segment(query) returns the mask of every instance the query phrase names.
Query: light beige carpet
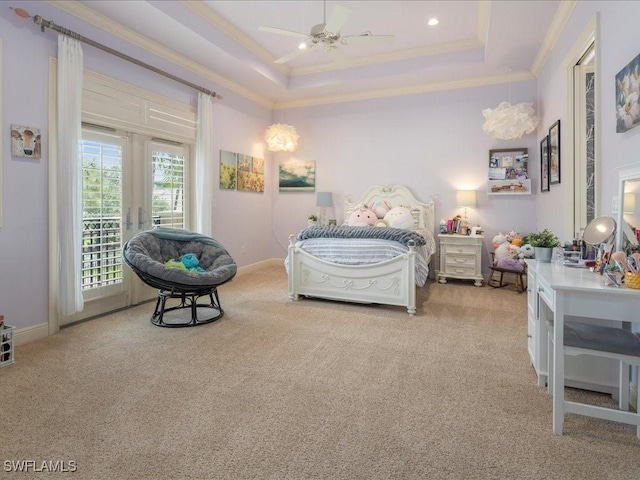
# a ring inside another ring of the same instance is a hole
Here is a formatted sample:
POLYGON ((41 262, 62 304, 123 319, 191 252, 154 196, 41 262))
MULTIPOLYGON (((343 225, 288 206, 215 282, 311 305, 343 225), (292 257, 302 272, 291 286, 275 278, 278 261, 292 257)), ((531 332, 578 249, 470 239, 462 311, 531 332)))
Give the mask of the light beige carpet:
POLYGON ((537 384, 527 356, 526 297, 510 289, 476 288, 469 282, 441 284, 430 282, 420 292, 418 314, 411 319, 403 308, 355 305, 315 300, 290 301, 286 294, 286 276, 282 267, 272 267, 240 277, 219 290, 226 316, 216 323, 187 329, 165 329, 150 325, 151 303, 63 329, 58 335, 16 348, 16 364, 0 369, 0 449, 2 462, 22 460, 76 462, 78 472, 65 474, 0 472, 2 478, 161 479, 640 479, 640 444, 632 427, 568 414, 564 437, 551 434, 551 397, 537 384))

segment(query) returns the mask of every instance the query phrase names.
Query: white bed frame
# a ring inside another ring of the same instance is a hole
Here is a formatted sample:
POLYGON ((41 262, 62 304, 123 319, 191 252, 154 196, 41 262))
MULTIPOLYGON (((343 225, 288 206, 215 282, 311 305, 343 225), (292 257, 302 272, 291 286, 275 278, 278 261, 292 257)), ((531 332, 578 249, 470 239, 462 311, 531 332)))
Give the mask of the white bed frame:
MULTIPOLYGON (((412 245, 407 253, 379 263, 366 265, 340 265, 320 259, 295 246, 295 236, 291 234, 288 250, 289 262, 288 269, 288 292, 291 300, 297 300, 302 296, 314 297, 361 303, 370 303, 405 306, 412 317, 416 312, 415 249, 412 245)), ((378 200, 385 200, 391 207, 404 206, 409 208, 414 218, 414 227, 434 232, 435 220, 434 203, 433 199, 428 203, 418 202, 407 188, 401 185, 369 187, 362 197, 355 202, 351 202, 350 195, 344 201, 344 218, 348 219, 352 211, 363 204, 371 205, 378 200)))

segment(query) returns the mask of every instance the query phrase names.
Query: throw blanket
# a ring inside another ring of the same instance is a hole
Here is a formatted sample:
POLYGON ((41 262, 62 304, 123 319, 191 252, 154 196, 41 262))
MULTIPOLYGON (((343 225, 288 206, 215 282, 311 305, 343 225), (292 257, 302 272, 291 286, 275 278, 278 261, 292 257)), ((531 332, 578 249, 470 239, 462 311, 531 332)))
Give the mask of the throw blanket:
POLYGON ((224 249, 224 247, 217 241, 209 237, 199 233, 187 231, 186 230, 162 227, 156 227, 148 232, 161 240, 162 239, 185 242, 189 242, 194 241, 224 249))
POLYGON ((403 229, 365 226, 349 226, 345 225, 335 226, 308 226, 298 234, 297 240, 299 241, 314 238, 358 238, 379 239, 396 241, 408 247, 409 241, 413 240, 417 246, 422 246, 426 244, 425 238, 421 235, 412 231, 403 229))

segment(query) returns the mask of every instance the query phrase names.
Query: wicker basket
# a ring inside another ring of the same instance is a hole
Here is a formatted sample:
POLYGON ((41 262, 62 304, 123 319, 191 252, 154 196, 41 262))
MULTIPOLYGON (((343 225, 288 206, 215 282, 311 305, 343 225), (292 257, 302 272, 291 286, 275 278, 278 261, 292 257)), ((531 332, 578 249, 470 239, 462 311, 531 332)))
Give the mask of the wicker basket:
POLYGON ((635 273, 627 272, 625 275, 625 283, 628 288, 636 289, 640 289, 640 273, 635 273))

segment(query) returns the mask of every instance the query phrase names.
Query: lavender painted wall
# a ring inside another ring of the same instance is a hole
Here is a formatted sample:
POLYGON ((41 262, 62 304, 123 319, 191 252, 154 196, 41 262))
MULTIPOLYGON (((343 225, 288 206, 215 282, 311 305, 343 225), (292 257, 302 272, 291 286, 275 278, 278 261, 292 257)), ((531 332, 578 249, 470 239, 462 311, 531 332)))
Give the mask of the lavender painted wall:
MULTIPOLYGON (((3 184, 1 190, 3 198, 3 221, 0 233, 0 310, 7 323, 22 329, 48 322, 49 257, 48 234, 48 150, 49 146, 48 101, 48 58, 57 56, 57 33, 50 31, 43 33, 29 20, 20 19, 7 7, 0 10, 0 36, 3 48, 2 134, 6 136, 2 145, 3 184), (10 157, 9 127, 13 123, 41 128, 43 140, 42 157, 39 161, 10 157)), ((267 158, 262 140, 262 133, 271 120, 271 111, 189 73, 163 63, 141 51, 136 51, 109 34, 78 23, 76 19, 42 2, 15 2, 11 6, 24 8, 32 14, 39 14, 95 40, 119 48, 126 53, 198 84, 222 93, 225 98, 214 106, 214 177, 211 182, 215 192, 216 206, 213 213, 217 238, 226 245, 241 267, 271 257, 271 217, 272 167, 267 161, 265 194, 219 191, 217 177, 220 148, 267 158)), ((197 94, 192 89, 85 45, 83 49, 85 68, 137 86, 190 105, 197 105, 197 94)))
MULTIPOLYGON (((590 21, 598 14, 600 26, 597 75, 596 94, 600 103, 599 147, 601 164, 599 182, 600 194, 597 204, 597 214, 614 216, 611 207, 613 197, 618 195, 618 167, 632 163, 640 162, 640 127, 623 133, 616 133, 615 108, 615 75, 640 52, 640 42, 633 33, 636 28, 636 19, 640 13, 640 2, 630 2, 588 1, 578 3, 560 38, 548 58, 538 78, 539 110, 545 129, 558 119, 567 124, 564 92, 566 75, 563 61, 590 21)), ((539 228, 548 226, 559 233, 563 228, 563 218, 573 206, 565 200, 570 194, 570 182, 564 182, 559 185, 553 185, 550 193, 537 196, 536 209, 537 215, 536 222, 539 228)), ((539 141, 544 134, 539 131, 538 136, 539 141)))
MULTIPOLYGON (((514 141, 498 141, 483 132, 483 108, 494 108, 502 101, 508 100, 509 86, 504 84, 490 86, 437 92, 276 112, 276 119, 296 126, 301 137, 299 150, 293 154, 276 153, 274 163, 291 158, 316 161, 316 191, 333 191, 336 216, 341 219, 344 195, 351 195, 355 201, 368 186, 397 183, 407 185, 420 201, 429 201, 431 194, 436 196, 436 220, 451 218, 462 211, 455 206, 456 189, 477 189, 477 208, 468 211, 471 222, 482 226, 486 233, 483 266, 488 271, 488 253, 492 236, 499 231, 515 230, 527 235, 535 226, 535 200, 538 195, 539 157, 535 135, 529 135, 514 141), (523 147, 530 149, 530 170, 536 194, 502 196, 486 195, 489 149, 523 147)), ((282 245, 286 245, 287 236, 305 226, 307 215, 316 211, 314 193, 278 193, 274 202, 274 233, 282 245)), ((535 81, 528 81, 511 84, 511 103, 535 102, 535 81)), ((277 244, 275 255, 283 257, 287 253, 277 244)))

